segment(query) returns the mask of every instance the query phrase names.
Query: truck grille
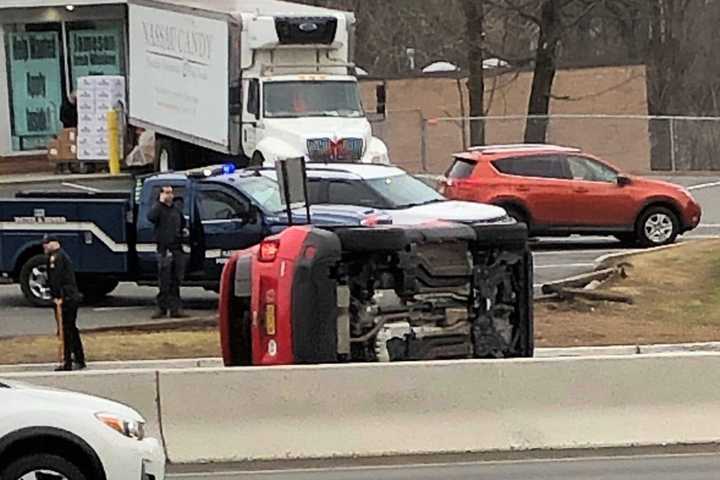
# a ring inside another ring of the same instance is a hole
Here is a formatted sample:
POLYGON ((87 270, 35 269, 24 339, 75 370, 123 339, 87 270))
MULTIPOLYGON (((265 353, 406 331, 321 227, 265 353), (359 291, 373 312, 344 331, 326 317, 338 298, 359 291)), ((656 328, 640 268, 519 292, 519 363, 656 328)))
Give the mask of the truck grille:
POLYGON ((360 161, 363 155, 364 143, 362 138, 349 138, 334 140, 327 138, 307 139, 308 155, 311 161, 320 162, 331 162, 335 161, 342 162, 353 162, 360 161))

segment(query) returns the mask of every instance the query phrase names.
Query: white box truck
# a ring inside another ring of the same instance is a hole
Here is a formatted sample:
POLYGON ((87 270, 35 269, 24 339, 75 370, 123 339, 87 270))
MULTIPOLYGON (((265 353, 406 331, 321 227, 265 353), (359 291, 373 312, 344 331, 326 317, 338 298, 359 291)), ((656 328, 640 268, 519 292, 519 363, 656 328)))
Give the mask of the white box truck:
MULTIPOLYGON (((362 107, 359 87, 351 59, 355 19, 353 13, 274 0, 129 0, 129 124, 156 131, 156 167, 160 170, 189 168, 197 165, 235 162, 238 166, 272 164, 278 159, 304 156, 307 161, 341 161, 375 163, 389 163, 387 146, 373 135, 370 123, 362 107)), ((383 86, 377 86, 377 114, 385 114, 385 91, 383 86)))

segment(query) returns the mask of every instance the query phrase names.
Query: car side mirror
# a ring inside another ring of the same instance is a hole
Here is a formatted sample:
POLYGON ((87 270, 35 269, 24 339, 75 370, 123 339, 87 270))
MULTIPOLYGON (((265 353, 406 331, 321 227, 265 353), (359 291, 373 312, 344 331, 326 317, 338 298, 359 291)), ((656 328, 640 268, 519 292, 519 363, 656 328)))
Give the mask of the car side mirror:
POLYGON ((630 178, 626 176, 622 175, 618 175, 617 180, 617 182, 618 186, 622 187, 630 185, 632 182, 630 178))

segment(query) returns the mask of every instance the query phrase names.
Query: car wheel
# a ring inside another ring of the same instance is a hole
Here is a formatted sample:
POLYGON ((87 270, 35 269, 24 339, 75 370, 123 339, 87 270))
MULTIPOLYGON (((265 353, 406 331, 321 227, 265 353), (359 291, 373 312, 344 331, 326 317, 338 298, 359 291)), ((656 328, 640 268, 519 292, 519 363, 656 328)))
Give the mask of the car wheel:
POLYGON ((509 216, 516 220, 519 223, 525 223, 529 228, 529 220, 528 216, 521 208, 511 205, 500 205, 505 209, 509 216))
POLYGON ((673 243, 678 235, 679 227, 679 223, 676 215, 671 211, 664 207, 651 207, 642 214, 638 222, 636 229, 637 239, 641 246, 650 247, 660 246, 673 243))
POLYGON ((30 258, 23 266, 20 273, 20 286, 24 296, 33 306, 42 307, 46 307, 52 305, 52 301, 47 276, 47 257, 41 253, 30 258))
POLYGON ((43 454, 33 454, 21 458, 11 463, 0 472, 0 477, 4 480, 86 480, 87 478, 78 467, 61 457, 55 455, 43 454))
POLYGON ((635 244, 637 239, 636 235, 633 233, 618 233, 620 234, 615 234, 614 237, 622 243, 622 244, 631 246, 635 244))

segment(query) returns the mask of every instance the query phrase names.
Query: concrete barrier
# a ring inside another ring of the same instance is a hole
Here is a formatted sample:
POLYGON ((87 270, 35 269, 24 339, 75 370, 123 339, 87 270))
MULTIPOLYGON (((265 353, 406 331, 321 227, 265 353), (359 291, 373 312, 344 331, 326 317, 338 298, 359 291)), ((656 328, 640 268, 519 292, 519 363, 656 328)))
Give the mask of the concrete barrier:
POLYGON ((124 370, 120 371, 103 371, 68 373, 10 373, 1 375, 3 379, 20 381, 26 383, 64 389, 89 394, 123 403, 137 410, 145 419, 147 423, 146 430, 147 434, 161 440, 160 420, 158 411, 157 384, 158 372, 151 370, 124 370))
POLYGON ((160 372, 159 388, 166 445, 170 460, 177 463, 219 461, 274 460, 508 450, 590 448, 677 444, 708 443, 720 441, 720 355, 709 353, 690 354, 552 359, 528 359, 513 361, 468 361, 433 363, 256 368, 252 369, 210 369, 160 372))
POLYGON ((454 453, 490 451, 567 449, 720 443, 720 353, 695 353, 515 360, 256 368, 235 369, 205 368, 182 370, 131 370, 70 373, 41 373, 3 374, 4 378, 77 391, 112 399, 132 406, 147 418, 149 434, 163 440, 170 460, 175 463, 219 462, 454 453))

